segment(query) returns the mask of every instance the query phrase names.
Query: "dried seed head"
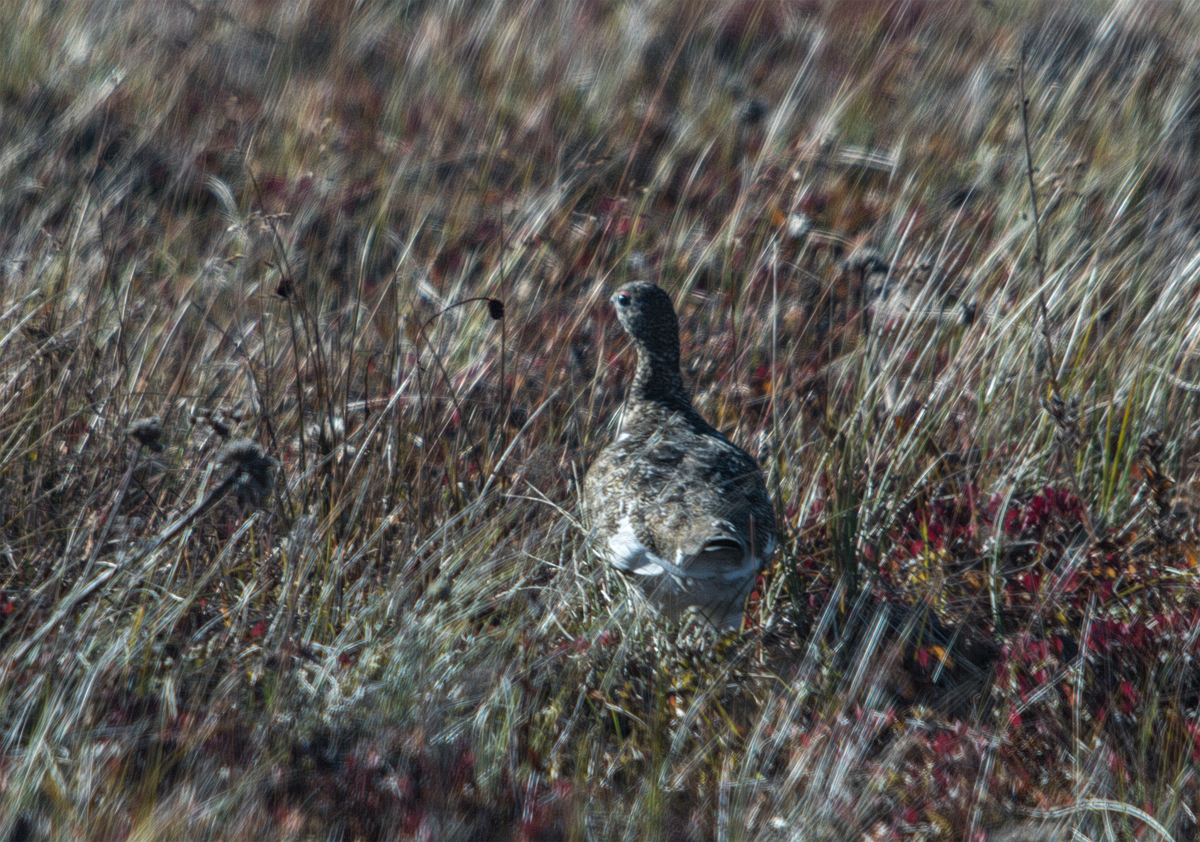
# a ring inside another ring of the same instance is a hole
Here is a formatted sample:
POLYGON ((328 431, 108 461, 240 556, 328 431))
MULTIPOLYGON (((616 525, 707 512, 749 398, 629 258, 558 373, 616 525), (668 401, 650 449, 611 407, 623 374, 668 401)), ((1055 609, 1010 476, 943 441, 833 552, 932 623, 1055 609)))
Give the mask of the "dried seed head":
POLYGON ((1059 444, 1079 448, 1082 444, 1082 436, 1079 429, 1079 399, 1076 395, 1066 402, 1055 393, 1048 402, 1044 397, 1041 402, 1044 410, 1051 416, 1056 426, 1055 440, 1059 444))
POLYGON ((323 455, 328 455, 341 448, 343 454, 352 455, 357 452, 356 448, 347 443, 347 423, 345 417, 339 415, 309 423, 305 427, 305 437, 307 445, 315 449, 323 455))
POLYGON ((857 249, 846 258, 842 265, 845 270, 865 277, 875 273, 887 273, 890 268, 882 253, 875 249, 868 246, 864 246, 857 249))
POLYGON ((209 427, 218 437, 227 439, 233 433, 231 422, 236 423, 242 421, 242 414, 236 409, 232 412, 228 412, 220 408, 216 410, 196 407, 191 411, 189 419, 191 423, 209 427))
POLYGON ((1157 466, 1162 462, 1165 452, 1165 445, 1162 439, 1162 431, 1152 428, 1144 435, 1139 444, 1139 455, 1151 461, 1157 466))
POLYGON ((163 432, 161 420, 158 416, 152 416, 135 421, 127 430, 127 434, 141 445, 154 452, 163 452, 165 446, 160 442, 163 432))
POLYGON ((261 459, 267 458, 261 446, 248 439, 236 439, 224 446, 219 453, 217 461, 221 464, 235 464, 239 466, 261 459))
POLYGON ((218 456, 218 463, 231 466, 237 477, 236 495, 241 504, 259 505, 269 494, 273 483, 273 471, 277 464, 274 459, 266 456, 260 445, 247 439, 238 439, 232 441, 221 450, 218 456))
POLYGON ((767 115, 769 110, 766 104, 757 99, 750 99, 741 109, 740 121, 743 125, 750 126, 755 126, 761 124, 767 115))

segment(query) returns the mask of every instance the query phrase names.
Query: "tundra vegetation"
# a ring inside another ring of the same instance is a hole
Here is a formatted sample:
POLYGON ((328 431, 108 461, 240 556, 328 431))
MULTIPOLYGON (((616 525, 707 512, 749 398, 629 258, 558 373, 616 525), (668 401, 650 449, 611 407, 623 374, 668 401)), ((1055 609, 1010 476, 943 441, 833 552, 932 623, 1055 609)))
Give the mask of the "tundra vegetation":
POLYGON ((987 2, 668 2, 0 0, 0 835, 0 839, 1051 840, 1194 840, 1200 832, 1200 608, 1195 531, 1200 438, 1200 14, 1183 4, 987 2), (685 373, 701 413, 760 460, 778 514, 781 545, 749 596, 744 630, 720 634, 647 616, 591 550, 579 517, 580 478, 606 442, 634 360, 605 300, 617 284, 637 277, 668 288, 681 313, 685 373))

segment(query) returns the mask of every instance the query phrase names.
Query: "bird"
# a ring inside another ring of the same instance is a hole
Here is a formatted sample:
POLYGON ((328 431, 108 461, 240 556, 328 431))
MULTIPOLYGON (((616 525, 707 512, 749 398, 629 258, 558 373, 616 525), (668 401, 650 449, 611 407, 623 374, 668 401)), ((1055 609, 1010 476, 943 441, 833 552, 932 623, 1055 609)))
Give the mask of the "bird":
POLYGON ((764 563, 775 551, 778 539, 774 509, 762 472, 754 458, 707 422, 694 407, 680 370, 679 321, 670 297, 662 288, 644 280, 623 284, 610 298, 618 319, 637 351, 636 371, 623 406, 615 439, 596 456, 585 475, 582 499, 584 521, 600 556, 616 569, 630 575, 659 610, 676 621, 689 611, 717 630, 741 627, 744 603, 764 563))

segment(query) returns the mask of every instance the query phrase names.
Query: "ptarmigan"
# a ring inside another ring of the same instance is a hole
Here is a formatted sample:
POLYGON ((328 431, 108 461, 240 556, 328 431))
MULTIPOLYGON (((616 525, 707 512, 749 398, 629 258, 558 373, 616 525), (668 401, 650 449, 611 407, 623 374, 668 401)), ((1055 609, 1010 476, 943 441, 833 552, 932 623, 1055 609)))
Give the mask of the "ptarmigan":
POLYGON ((660 287, 647 282, 632 282, 620 288, 611 298, 621 324, 632 338, 637 352, 637 371, 624 406, 617 437, 593 462, 584 479, 583 512, 602 556, 616 568, 635 575, 652 601, 674 619, 690 608, 718 629, 740 626, 743 605, 761 567, 777 546, 774 510, 761 471, 753 458, 706 422, 694 408, 680 373, 679 323, 670 299, 660 287))

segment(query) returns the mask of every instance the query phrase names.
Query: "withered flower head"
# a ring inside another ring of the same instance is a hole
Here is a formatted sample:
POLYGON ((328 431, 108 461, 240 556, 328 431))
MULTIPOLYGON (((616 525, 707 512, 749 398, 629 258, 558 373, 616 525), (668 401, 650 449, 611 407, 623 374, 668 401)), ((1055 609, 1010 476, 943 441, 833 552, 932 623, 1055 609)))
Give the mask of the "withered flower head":
POLYGON ((135 421, 127 430, 127 434, 141 445, 154 452, 161 452, 165 449, 160 440, 163 433, 161 419, 157 416, 152 416, 135 421))
POLYGON ((247 439, 237 439, 224 446, 218 456, 218 463, 230 466, 237 475, 237 486, 236 493, 239 502, 243 504, 259 505, 270 493, 273 482, 272 473, 277 464, 274 459, 266 456, 261 446, 247 439))

